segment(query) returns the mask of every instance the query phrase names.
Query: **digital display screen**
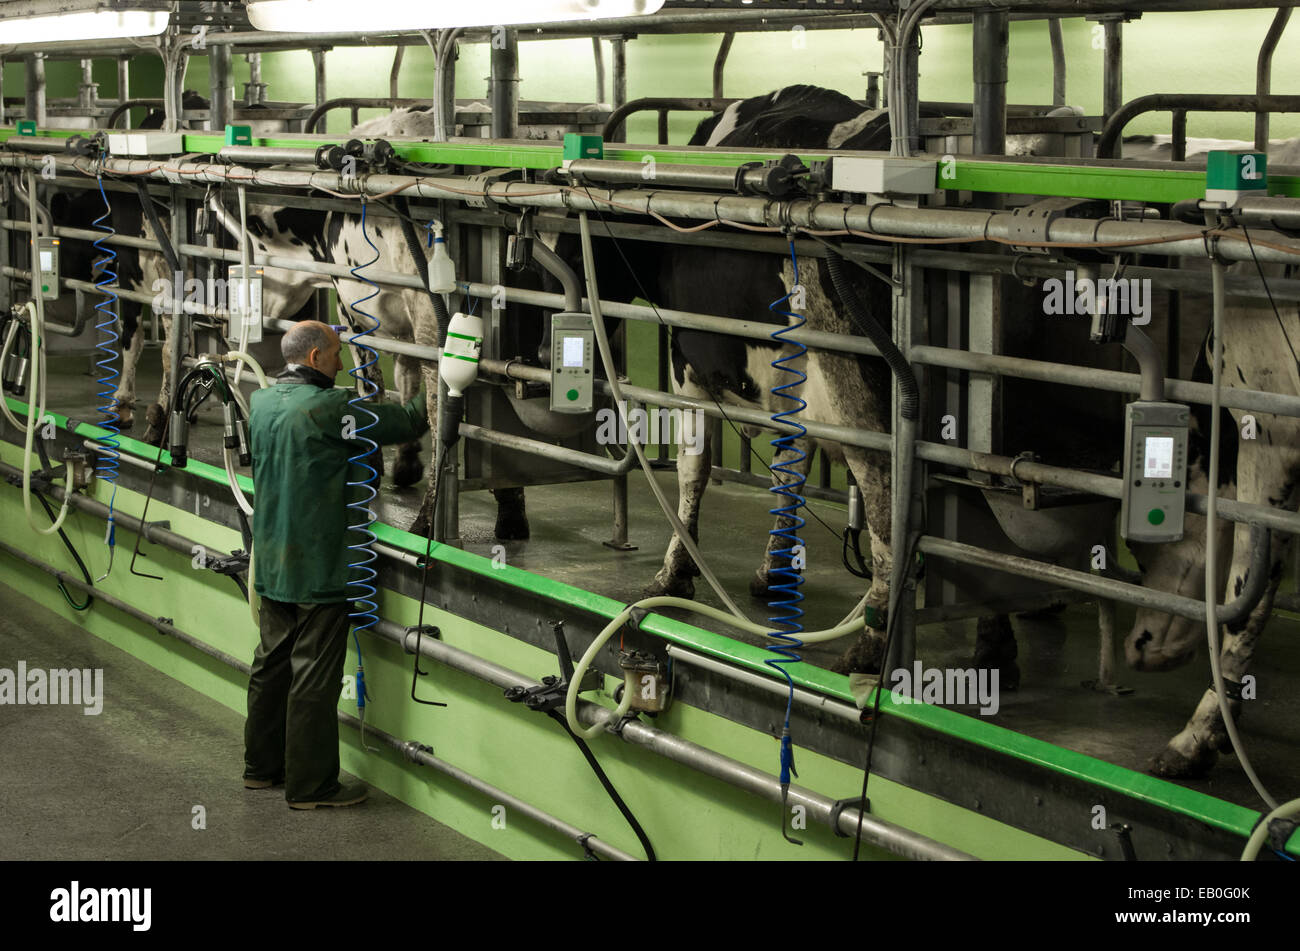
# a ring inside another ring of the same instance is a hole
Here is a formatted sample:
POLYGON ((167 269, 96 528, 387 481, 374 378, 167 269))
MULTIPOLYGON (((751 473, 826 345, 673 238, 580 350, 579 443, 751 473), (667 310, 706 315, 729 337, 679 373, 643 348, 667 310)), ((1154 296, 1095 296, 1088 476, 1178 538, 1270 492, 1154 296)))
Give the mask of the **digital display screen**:
POLYGON ((562 337, 562 364, 563 368, 580 368, 584 366, 585 341, 584 337, 562 337))
POLYGON ((54 261, 54 252, 51 250, 41 250, 39 254, 40 260, 40 269, 44 272, 53 272, 55 266, 54 261))
POLYGON ((1144 478, 1168 478, 1172 476, 1175 437, 1157 437, 1153 436, 1145 438, 1145 453, 1144 478))

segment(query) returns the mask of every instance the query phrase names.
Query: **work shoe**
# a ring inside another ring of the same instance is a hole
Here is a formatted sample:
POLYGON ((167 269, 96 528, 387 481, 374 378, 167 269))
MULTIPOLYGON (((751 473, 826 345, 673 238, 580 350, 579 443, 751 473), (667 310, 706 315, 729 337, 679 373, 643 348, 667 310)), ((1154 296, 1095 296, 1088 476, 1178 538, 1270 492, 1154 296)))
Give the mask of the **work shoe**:
POLYGON ((260 779, 244 777, 243 781, 245 789, 263 789, 283 785, 285 781, 284 777, 282 776, 274 780, 268 779, 260 779))
POLYGON ((356 805, 366 800, 368 796, 368 788, 362 783, 345 783, 332 795, 324 799, 318 800, 297 801, 289 800, 288 804, 291 809, 304 810, 314 809, 318 807, 338 807, 356 805))

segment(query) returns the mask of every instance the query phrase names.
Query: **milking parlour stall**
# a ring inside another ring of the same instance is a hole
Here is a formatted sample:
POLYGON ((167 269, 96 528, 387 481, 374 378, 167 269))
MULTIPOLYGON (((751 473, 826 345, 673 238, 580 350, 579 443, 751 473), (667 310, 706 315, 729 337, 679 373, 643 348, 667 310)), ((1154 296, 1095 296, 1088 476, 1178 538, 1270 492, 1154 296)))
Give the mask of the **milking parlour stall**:
MULTIPOLYGON (((5 0, 0 3, 0 473, 0 809, 0 854, 23 886, 11 900, 18 919, 162 930, 181 911, 174 889, 206 860, 998 860, 992 879, 955 873, 947 894, 1026 889, 1075 925, 1241 927, 1285 913, 1268 865, 1300 857, 1300 604, 1290 540, 1300 529, 1300 41, 1286 8, 1240 0, 483 0, 464 2, 5 0), (1049 880, 1037 862, 1149 863, 1049 880)), ((405 888, 406 875, 379 864, 355 888, 405 888)), ((881 884, 902 894, 935 883, 934 868, 881 884)))

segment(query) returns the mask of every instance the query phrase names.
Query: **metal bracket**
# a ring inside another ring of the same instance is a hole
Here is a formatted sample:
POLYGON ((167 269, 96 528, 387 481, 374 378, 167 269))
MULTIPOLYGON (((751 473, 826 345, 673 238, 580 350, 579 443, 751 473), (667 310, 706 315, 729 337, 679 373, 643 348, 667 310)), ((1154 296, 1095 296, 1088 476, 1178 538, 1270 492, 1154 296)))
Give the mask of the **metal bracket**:
POLYGON ((521 170, 512 168, 502 168, 468 176, 466 182, 470 188, 484 188, 484 195, 468 195, 464 197, 464 201, 467 206, 473 208, 486 209, 490 208, 495 211, 502 210, 497 202, 487 196, 486 191, 492 184, 508 181, 514 176, 520 175, 521 170))
POLYGON ((1026 245, 1012 244, 1012 251, 1019 253, 1049 254, 1051 249, 1030 246, 1047 242, 1051 223, 1061 217, 1090 217, 1106 213, 1105 202, 1094 199, 1085 199, 1053 196, 1041 199, 1024 206, 1013 209, 1010 213, 1010 238, 1025 241, 1026 245))
POLYGON ((1124 861, 1136 861, 1137 857, 1131 839, 1132 826, 1122 823, 1112 823, 1109 828, 1117 837, 1124 861))
POLYGON ((414 647, 406 647, 412 636, 418 634, 422 637, 429 637, 436 640, 441 640, 441 629, 434 625, 425 624, 419 626, 413 625, 406 628, 404 632, 403 641, 403 648, 405 653, 414 654, 415 652, 414 647))
POLYGON ((850 838, 848 834, 840 831, 838 823, 844 809, 851 805, 856 806, 865 814, 870 814, 870 798, 854 797, 838 800, 832 804, 829 819, 830 827, 837 837, 850 838))

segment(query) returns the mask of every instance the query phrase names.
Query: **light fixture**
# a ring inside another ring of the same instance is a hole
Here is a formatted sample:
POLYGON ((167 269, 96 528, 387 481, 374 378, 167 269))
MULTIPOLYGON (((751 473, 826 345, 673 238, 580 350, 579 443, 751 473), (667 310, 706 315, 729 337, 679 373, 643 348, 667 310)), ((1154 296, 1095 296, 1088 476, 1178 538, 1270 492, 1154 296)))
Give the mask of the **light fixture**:
POLYGON ((586 20, 653 14, 663 7, 665 0, 364 0, 246 0, 249 19, 256 29, 278 32, 379 32, 397 30, 466 27, 586 20))
POLYGON ((170 4, 156 0, 141 2, 125 0, 4 0, 0 5, 0 44, 7 45, 149 36, 160 34, 167 28, 170 17, 170 4))

